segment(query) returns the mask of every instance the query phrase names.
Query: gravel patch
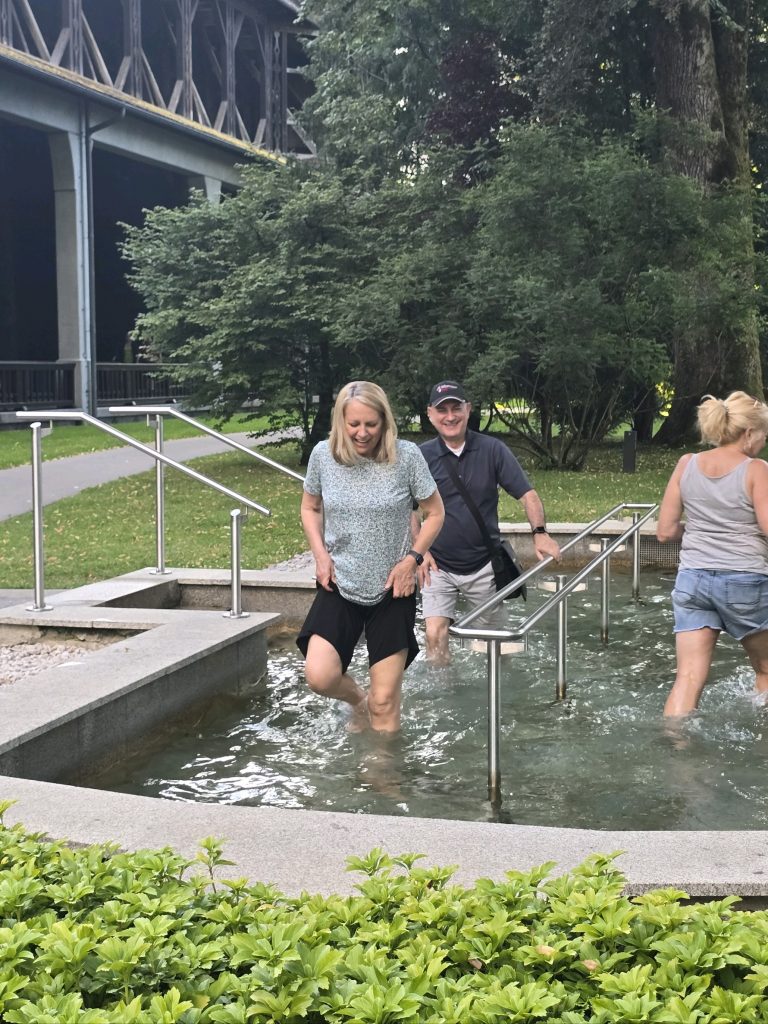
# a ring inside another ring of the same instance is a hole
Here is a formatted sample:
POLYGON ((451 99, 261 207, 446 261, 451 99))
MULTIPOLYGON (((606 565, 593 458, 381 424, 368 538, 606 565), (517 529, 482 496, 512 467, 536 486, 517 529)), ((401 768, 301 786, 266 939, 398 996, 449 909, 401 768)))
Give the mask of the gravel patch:
MULTIPOLYGON (((58 665, 73 662, 82 662, 96 648, 55 643, 44 643, 40 642, 0 646, 0 685, 8 684, 24 680, 37 673, 58 665)), ((289 559, 271 566, 270 570, 281 572, 314 571, 314 560, 310 550, 298 554, 289 559)))
POLYGON ((18 682, 47 669, 61 664, 84 661, 93 650, 82 647, 63 644, 26 643, 0 647, 0 685, 18 682))
POLYGON ((270 566, 270 571, 283 572, 293 572, 307 570, 314 571, 314 559, 310 550, 298 554, 287 560, 270 566))

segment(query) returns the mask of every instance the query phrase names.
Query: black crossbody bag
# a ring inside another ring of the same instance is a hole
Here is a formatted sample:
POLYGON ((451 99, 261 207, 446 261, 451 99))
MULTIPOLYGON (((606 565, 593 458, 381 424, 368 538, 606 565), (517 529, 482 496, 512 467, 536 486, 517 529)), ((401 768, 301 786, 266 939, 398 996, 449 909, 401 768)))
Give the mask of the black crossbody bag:
MULTIPOLYGON (((485 545, 489 552, 497 593, 522 574, 523 569, 511 544, 505 540, 495 544, 491 538, 480 512, 459 475, 454 460, 456 456, 450 455, 446 465, 458 491, 477 523, 485 545)), ((527 601, 527 589, 524 585, 506 596, 505 601, 520 597, 527 601)))

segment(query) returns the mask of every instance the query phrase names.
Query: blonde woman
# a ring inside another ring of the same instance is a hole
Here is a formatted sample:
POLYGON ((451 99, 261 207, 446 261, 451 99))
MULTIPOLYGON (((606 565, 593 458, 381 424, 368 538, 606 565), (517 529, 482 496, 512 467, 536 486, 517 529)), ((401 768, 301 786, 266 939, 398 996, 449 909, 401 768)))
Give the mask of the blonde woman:
POLYGON ((335 403, 329 440, 319 443, 310 455, 301 507, 302 524, 315 561, 317 595, 296 641, 305 658, 307 683, 314 691, 349 704, 353 710, 350 728, 357 731, 369 725, 380 732, 396 732, 400 724, 400 698, 403 673, 419 651, 414 632, 416 605, 416 570, 443 525, 443 503, 418 446, 399 439, 388 399, 381 388, 367 381, 354 381, 342 388, 335 403), (347 671, 356 644, 364 631, 369 655, 370 688, 367 694, 347 671), (421 532, 411 546, 410 519, 414 499, 425 515, 421 532))
POLYGON ((707 679, 717 638, 723 629, 743 644, 756 674, 756 689, 760 694, 768 691, 768 463, 756 457, 764 448, 768 431, 768 406, 739 390, 722 400, 706 395, 697 412, 702 441, 714 446, 714 450, 682 456, 671 476, 659 512, 657 537, 661 542, 682 541, 679 569, 672 595, 676 639, 677 675, 663 711, 666 717, 684 716, 695 709, 707 679))

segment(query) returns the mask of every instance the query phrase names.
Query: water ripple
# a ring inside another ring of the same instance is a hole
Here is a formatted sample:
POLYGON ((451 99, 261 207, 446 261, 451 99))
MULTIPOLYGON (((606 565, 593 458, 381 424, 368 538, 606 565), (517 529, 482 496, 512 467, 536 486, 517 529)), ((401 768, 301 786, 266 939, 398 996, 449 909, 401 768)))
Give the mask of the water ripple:
MULTIPOLYGON (((718 648, 700 712, 680 723, 664 723, 659 714, 675 672, 668 578, 644 580, 642 601, 631 600, 629 577, 616 575, 612 587, 611 638, 607 648, 598 642, 599 601, 593 593, 569 601, 568 701, 555 702, 555 643, 552 623, 530 638, 528 654, 501 658, 503 811, 501 815, 485 801, 487 714, 486 662, 484 656, 458 648, 452 666, 436 669, 420 656, 407 673, 403 694, 404 729, 395 740, 346 734, 344 709, 313 694, 304 684, 299 654, 285 647, 271 651, 266 691, 245 703, 226 701, 212 707, 200 728, 167 736, 162 750, 97 783, 105 787, 171 799, 465 819, 598 828, 673 829, 765 828, 768 821, 761 776, 768 752, 768 708, 754 697, 752 676, 740 645, 725 640, 718 648)), ((350 670, 365 678, 366 653, 359 648, 350 670)), ((533 591, 526 610, 533 610, 539 597, 533 591)))

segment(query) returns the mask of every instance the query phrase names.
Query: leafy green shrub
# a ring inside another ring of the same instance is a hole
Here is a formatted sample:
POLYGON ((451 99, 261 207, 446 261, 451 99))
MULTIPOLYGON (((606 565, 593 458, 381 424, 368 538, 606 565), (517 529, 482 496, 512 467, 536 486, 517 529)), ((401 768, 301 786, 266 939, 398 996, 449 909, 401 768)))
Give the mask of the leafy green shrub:
POLYGON ((685 894, 670 888, 627 899, 613 856, 596 855, 565 876, 548 880, 551 863, 527 872, 510 871, 501 883, 482 878, 471 889, 451 884, 452 869, 417 867, 418 855, 391 857, 377 849, 349 866, 365 875, 355 896, 283 895, 270 886, 241 879, 213 883, 215 869, 225 863, 220 842, 207 838, 194 862, 167 849, 127 854, 107 845, 75 849, 0 823, 0 1020, 12 1024, 406 1024, 498 1024, 521 1021, 573 1024, 620 1022, 669 1022, 707 1024, 768 1020, 768 915, 734 910, 734 896, 706 905, 682 905, 685 894), (205 871, 185 877, 197 862, 205 871))

